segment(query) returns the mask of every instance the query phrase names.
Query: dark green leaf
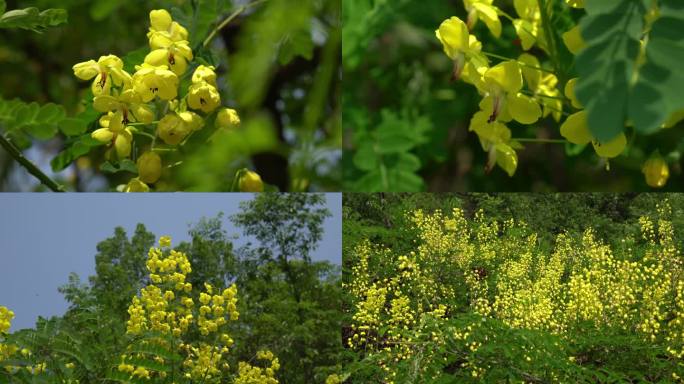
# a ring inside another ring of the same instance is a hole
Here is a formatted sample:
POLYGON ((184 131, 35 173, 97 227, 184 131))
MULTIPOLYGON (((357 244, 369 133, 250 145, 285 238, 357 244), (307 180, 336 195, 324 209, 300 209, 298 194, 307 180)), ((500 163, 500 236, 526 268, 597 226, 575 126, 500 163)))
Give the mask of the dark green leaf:
POLYGON ((18 28, 27 29, 39 32, 49 27, 56 26, 67 22, 67 12, 63 9, 48 9, 41 12, 38 8, 31 7, 29 8, 13 10, 4 13, 0 18, 0 28, 18 28))

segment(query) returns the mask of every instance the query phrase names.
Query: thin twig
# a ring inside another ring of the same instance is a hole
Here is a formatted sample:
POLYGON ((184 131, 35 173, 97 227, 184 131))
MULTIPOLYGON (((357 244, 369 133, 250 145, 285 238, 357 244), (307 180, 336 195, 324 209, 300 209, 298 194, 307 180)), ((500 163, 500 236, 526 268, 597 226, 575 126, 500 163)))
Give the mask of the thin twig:
POLYGON ((22 166, 31 174, 47 187, 54 192, 66 192, 63 186, 53 180, 42 171, 32 162, 26 158, 18 148, 5 137, 0 134, 0 145, 22 166))
POLYGON ((211 32, 203 42, 202 47, 206 47, 220 30, 227 26, 228 24, 242 13, 250 8, 265 2, 267 0, 256 0, 256 1, 242 6, 237 9, 231 14, 215 28, 211 32))

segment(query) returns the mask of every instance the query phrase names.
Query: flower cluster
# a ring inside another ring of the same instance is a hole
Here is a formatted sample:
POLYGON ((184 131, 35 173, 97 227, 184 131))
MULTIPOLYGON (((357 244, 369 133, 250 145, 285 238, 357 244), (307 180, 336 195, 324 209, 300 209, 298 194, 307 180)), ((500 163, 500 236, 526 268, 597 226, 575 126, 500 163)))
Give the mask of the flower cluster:
MULTIPOLYGON (((7 333, 11 325, 11 321, 14 317, 14 312, 3 306, 0 306, 0 341, 2 341, 7 333)), ((7 344, 0 342, 0 361, 7 359, 17 351, 17 347, 15 345, 7 344)))
MULTIPOLYGON (((533 52, 544 53, 551 57, 554 53, 554 38, 547 36, 548 26, 543 25, 543 17, 538 0, 513 0, 517 17, 511 16, 493 4, 493 0, 463 0, 467 15, 466 21, 454 16, 444 20, 436 31, 436 37, 441 43, 445 53, 454 64, 453 77, 474 86, 482 97, 479 110, 471 118, 469 130, 476 133, 484 151, 488 153, 487 171, 497 165, 512 177, 518 168, 518 156, 516 151, 524 148, 520 141, 513 137, 509 124, 513 121, 525 125, 530 125, 550 115, 557 123, 567 116, 560 126, 560 135, 571 144, 586 145, 591 143, 599 158, 608 159, 622 155, 627 145, 627 137, 621 132, 608 141, 599 141, 591 133, 587 124, 587 114, 575 95, 576 77, 562 84, 554 70, 547 69, 533 52), (482 43, 471 32, 479 20, 483 21, 490 33, 498 39, 502 35, 501 16, 511 20, 523 51, 517 58, 509 59, 482 51, 482 43), (490 63, 489 56, 504 60, 496 64, 490 63)), ((666 161, 655 155, 644 164, 643 169, 648 185, 655 187, 663 187, 670 175, 666 161)), ((585 46, 579 24, 561 35, 563 42, 572 54, 578 54, 585 46)), ((584 8, 584 1, 564 0, 570 8, 584 8)), ((672 126, 684 116, 672 116, 664 127, 672 126)), ((655 9, 647 17, 657 17, 657 4, 655 9)))
MULTIPOLYGON (((235 284, 221 291, 210 284, 205 283, 202 291, 195 295, 195 289, 186 279, 192 268, 186 254, 170 249, 171 241, 170 237, 162 236, 159 240, 159 247, 150 249, 146 265, 149 272, 149 284, 141 290, 140 295, 133 298, 128 310, 127 333, 132 336, 143 336, 143 343, 169 349, 182 356, 182 376, 190 380, 217 383, 227 376, 229 367, 226 358, 234 341, 226 331, 227 322, 237 320, 239 315, 237 308, 237 289, 235 284), (186 342, 186 336, 190 333, 200 335, 200 341, 196 344, 186 342), (150 332, 161 336, 149 337, 150 332)), ((164 371, 155 371, 143 364, 135 364, 143 357, 137 351, 122 355, 118 370, 132 377, 144 379, 164 378, 168 374, 164 371)), ((278 362, 271 352, 263 352, 272 359, 271 367, 263 372, 270 378, 269 383, 277 383, 273 373, 278 369, 278 362)), ((154 359, 161 364, 172 363, 157 355, 154 359)))
MULTIPOLYGON (((160 153, 172 152, 182 145, 196 132, 204 128, 207 121, 214 121, 215 129, 232 129, 240 126, 240 118, 234 109, 221 107, 221 98, 217 84, 217 77, 214 66, 198 65, 193 62, 194 56, 188 40, 188 31, 171 17, 167 10, 150 11, 150 26, 148 36, 150 51, 132 75, 124 69, 124 62, 114 55, 101 56, 98 61, 90 60, 74 65, 73 70, 76 77, 82 80, 92 80, 93 108, 102 114, 99 120, 99 128, 92 132, 92 137, 108 147, 106 157, 110 159, 135 158, 138 176, 120 189, 129 192, 149 191, 149 185, 157 183, 164 174, 164 165, 160 153), (191 81, 185 94, 180 94, 182 80, 188 71, 193 69, 191 81)), ((253 175, 245 187, 247 191, 257 190, 253 175)))
POLYGON ((275 373, 280 367, 278 358, 274 356, 272 352, 268 351, 258 351, 256 357, 257 360, 266 362, 268 366, 263 368, 243 362, 239 362, 238 375, 235 381, 235 384, 276 384, 279 382, 274 378, 275 373))
MULTIPOLYGON (((399 363, 410 359, 440 359, 440 346, 447 342, 469 351, 461 366, 468 369, 474 377, 482 377, 488 370, 474 356, 486 340, 472 339, 474 323, 459 329, 447 322, 452 313, 465 312, 464 304, 483 319, 492 319, 511 328, 548 332, 572 344, 572 335, 590 330, 606 330, 638 335, 644 342, 666 351, 676 360, 684 357, 684 259, 678 248, 669 205, 665 202, 658 206, 656 219, 645 217, 639 219, 642 235, 638 254, 630 247, 617 252, 596 238, 595 232, 588 228, 580 238, 563 233, 557 236, 552 253, 541 247, 536 235, 525 224, 511 220, 500 222, 489 220, 479 211, 472 220, 466 219, 463 210, 456 209, 446 217, 440 210, 428 215, 419 210, 408 216, 413 226, 407 233, 416 233, 416 251, 397 255, 390 250, 365 241, 358 244, 351 256, 354 260, 346 290, 352 295, 351 334, 345 343, 373 361, 384 375, 384 382, 395 382, 399 363)), ((542 351, 527 346, 526 358, 543 355, 542 351)))

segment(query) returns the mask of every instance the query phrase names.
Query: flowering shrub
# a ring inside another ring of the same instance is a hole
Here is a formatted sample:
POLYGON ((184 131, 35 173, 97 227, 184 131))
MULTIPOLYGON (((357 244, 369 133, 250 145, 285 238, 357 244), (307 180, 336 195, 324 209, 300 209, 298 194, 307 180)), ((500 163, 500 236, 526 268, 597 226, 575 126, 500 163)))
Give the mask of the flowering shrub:
POLYGON ((603 243, 589 227, 580 237, 563 232, 557 235, 553 250, 540 246, 537 234, 523 222, 490 220, 479 211, 471 220, 458 208, 446 215, 439 210, 429 215, 420 210, 407 213, 410 226, 404 233, 413 233, 415 245, 412 251, 400 253, 367 240, 355 245, 348 256, 351 269, 344 285, 350 296, 350 324, 345 336, 346 346, 357 353, 358 362, 349 366, 348 375, 354 379, 388 383, 410 383, 464 381, 487 382, 517 381, 550 382, 613 382, 617 381, 680 382, 684 376, 684 255, 679 251, 669 205, 665 202, 659 206, 656 215, 640 217, 641 238, 625 238, 617 250, 603 243))

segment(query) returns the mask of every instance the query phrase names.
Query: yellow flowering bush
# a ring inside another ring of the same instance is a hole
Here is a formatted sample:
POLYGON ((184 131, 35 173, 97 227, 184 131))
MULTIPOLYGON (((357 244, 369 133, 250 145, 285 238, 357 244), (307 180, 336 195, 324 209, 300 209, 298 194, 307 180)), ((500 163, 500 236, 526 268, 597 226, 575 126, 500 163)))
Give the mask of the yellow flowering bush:
MULTIPOLYGON (((446 214, 438 210, 428 215, 420 210, 407 213, 408 233, 414 234, 414 249, 401 254, 367 240, 356 245, 349 256, 353 262, 344 286, 351 298, 349 330, 345 336, 345 345, 358 354, 365 377, 384 383, 449 382, 447 378, 489 382, 497 382, 504 377, 545 382, 582 382, 596 373, 606 357, 595 351, 603 349, 615 359, 638 356, 660 366, 644 376, 669 380, 682 376, 684 369, 684 257, 679 249, 670 206, 665 200, 653 216, 642 216, 638 221, 642 238, 634 247, 615 249, 597 237, 590 227, 579 236, 558 232, 552 249, 542 246, 536 233, 524 223, 513 220, 490 220, 479 210, 471 220, 461 208, 446 214)), ((624 367, 612 377, 629 378, 631 367, 624 367)))
POLYGON ((278 359, 269 351, 259 351, 255 359, 265 363, 263 367, 240 361, 238 367, 230 367, 226 359, 234 342, 226 330, 228 322, 237 320, 239 315, 237 308, 237 289, 234 284, 221 290, 205 282, 199 295, 195 296, 192 284, 186 281, 187 275, 193 271, 186 255, 170 248, 172 239, 163 235, 159 240, 159 247, 149 249, 146 265, 149 275, 149 284, 140 290, 140 295, 133 298, 128 310, 127 333, 131 338, 127 353, 123 354, 117 367, 118 373, 111 378, 121 380, 144 379, 153 382, 189 382, 224 383, 227 378, 233 378, 233 383, 259 383, 274 384, 278 383, 275 376, 279 366, 278 359), (194 338, 199 334, 199 341, 188 342, 194 338), (237 369, 237 374, 233 374, 230 368, 237 369))
MULTIPOLYGON (((171 176, 174 167, 180 163, 177 155, 193 136, 201 136, 206 145, 220 139, 222 129, 237 129, 241 122, 237 111, 223 106, 217 83, 216 68, 195 57, 190 46, 187 29, 172 18, 169 12, 163 9, 150 11, 150 27, 147 36, 150 50, 141 63, 128 63, 113 54, 102 56, 96 61, 92 59, 73 65, 74 75, 81 80, 91 81, 92 102, 87 102, 100 115, 97 128, 91 133, 93 139, 105 146, 106 170, 113 171, 125 170, 139 174, 126 184, 120 185, 118 189, 125 192, 142 192, 167 189, 165 179, 171 176), (135 72, 129 73, 126 69, 126 65, 134 65, 135 72), (185 78, 190 78, 190 84, 184 85, 185 78)), ((235 190, 250 192, 264 190, 256 187, 255 181, 234 183, 235 190)), ((258 175, 250 170, 251 175, 258 175)), ((241 178, 236 174, 236 180, 241 178)))

